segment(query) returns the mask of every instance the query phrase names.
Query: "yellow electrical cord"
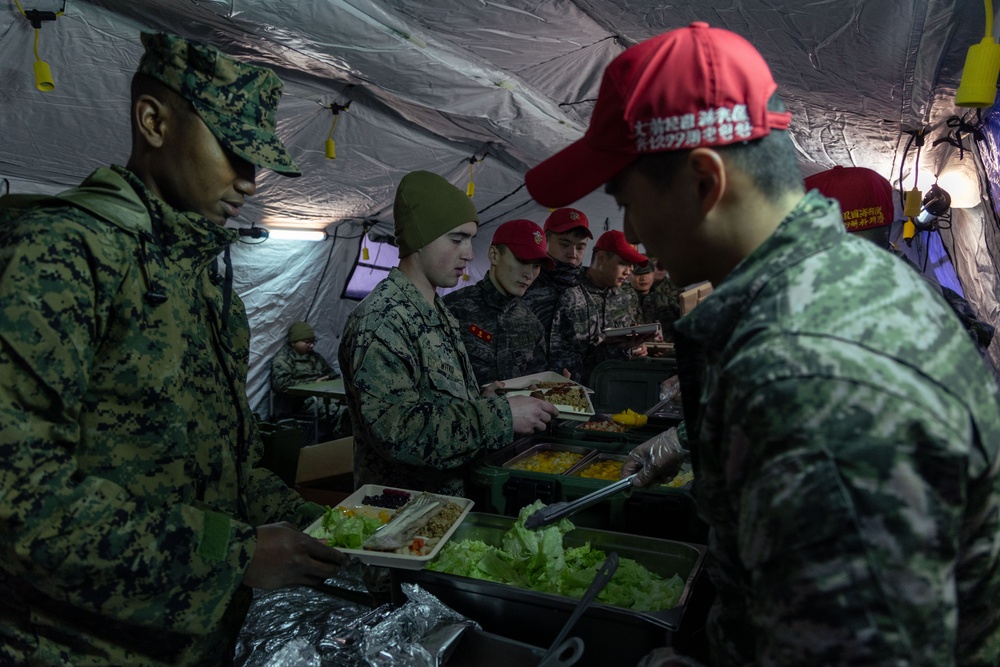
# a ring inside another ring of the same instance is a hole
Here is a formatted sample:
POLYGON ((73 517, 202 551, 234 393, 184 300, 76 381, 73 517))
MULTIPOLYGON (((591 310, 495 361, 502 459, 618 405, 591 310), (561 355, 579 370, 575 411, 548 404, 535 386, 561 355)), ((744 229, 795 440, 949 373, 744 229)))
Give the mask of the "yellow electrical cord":
MULTIPOLYGON (((34 43, 33 48, 35 60, 36 85, 42 90, 50 90, 55 87, 51 79, 51 74, 48 64, 41 60, 38 50, 40 28, 35 27, 34 43), (46 79, 45 84, 39 79, 40 75, 46 79)), ((13 0, 18 10, 25 18, 31 21, 30 19, 18 0, 13 0)), ((54 17, 58 17, 64 15, 65 9, 65 1, 62 9, 54 13, 54 17)))

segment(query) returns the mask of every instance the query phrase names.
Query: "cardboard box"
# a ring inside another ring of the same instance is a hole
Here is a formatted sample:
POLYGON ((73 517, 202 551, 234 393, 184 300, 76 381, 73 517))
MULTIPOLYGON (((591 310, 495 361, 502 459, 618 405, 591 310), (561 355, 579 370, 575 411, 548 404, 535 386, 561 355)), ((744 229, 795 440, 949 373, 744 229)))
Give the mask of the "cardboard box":
POLYGON ((302 447, 299 452, 297 471, 295 480, 297 485, 353 472, 353 437, 347 437, 314 445, 302 447))
POLYGON ((296 480, 296 488, 301 495, 308 500, 324 505, 334 506, 353 492, 353 437, 347 437, 301 448, 299 452, 296 480))

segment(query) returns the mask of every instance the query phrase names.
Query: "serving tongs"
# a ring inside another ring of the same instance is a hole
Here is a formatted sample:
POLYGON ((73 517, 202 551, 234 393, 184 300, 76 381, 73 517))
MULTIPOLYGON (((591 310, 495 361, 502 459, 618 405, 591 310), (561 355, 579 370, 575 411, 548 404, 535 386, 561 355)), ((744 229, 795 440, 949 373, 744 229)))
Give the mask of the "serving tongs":
POLYGON ((532 530, 547 526, 573 514, 617 493, 631 488, 635 474, 633 474, 572 501, 558 502, 539 509, 525 520, 525 527, 532 530))
POLYGON ((584 648, 584 641, 578 637, 567 637, 575 625, 613 576, 619 564, 619 555, 615 552, 611 552, 598 570, 586 591, 576 605, 570 617, 561 629, 559 633, 539 662, 537 667, 569 667, 573 665, 581 658, 584 648))

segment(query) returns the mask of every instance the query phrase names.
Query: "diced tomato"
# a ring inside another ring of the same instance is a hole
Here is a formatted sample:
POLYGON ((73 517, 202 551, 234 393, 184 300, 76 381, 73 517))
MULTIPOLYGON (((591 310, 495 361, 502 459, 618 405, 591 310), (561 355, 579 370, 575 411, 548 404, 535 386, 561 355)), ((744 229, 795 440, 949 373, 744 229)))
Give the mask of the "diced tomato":
POLYGON ((416 537, 411 543, 410 547, 410 551, 416 554, 420 554, 423 548, 425 543, 425 539, 420 537, 416 537))

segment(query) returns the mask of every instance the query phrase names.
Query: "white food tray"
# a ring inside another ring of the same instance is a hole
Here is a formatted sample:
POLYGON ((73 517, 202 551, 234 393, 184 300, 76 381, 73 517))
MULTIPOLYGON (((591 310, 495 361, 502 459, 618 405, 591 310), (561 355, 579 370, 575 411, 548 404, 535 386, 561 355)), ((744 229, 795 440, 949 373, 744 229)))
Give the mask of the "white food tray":
POLYGON ((588 406, 587 410, 581 410, 569 405, 554 403, 559 411, 560 418, 578 421, 587 421, 596 414, 590 396, 592 390, 563 376, 557 372, 547 371, 504 380, 504 391, 506 395, 529 395, 534 391, 538 391, 544 394, 548 393, 549 389, 541 389, 533 390, 529 387, 538 382, 555 382, 574 385, 583 389, 588 406))
MULTIPOLYGON (((368 565, 372 565, 414 570, 422 569, 426 563, 436 557, 440 550, 468 514, 475 503, 466 498, 436 494, 460 506, 463 510, 456 520, 428 554, 422 555, 401 554, 336 547, 340 551, 368 565)), ((361 505, 365 496, 381 495, 385 489, 391 489, 408 492, 414 497, 424 492, 376 484, 365 484, 338 504, 339 508, 354 509, 360 507, 370 508, 375 506, 361 505)), ((321 538, 325 537, 321 517, 311 524, 305 531, 310 535, 321 538)))

